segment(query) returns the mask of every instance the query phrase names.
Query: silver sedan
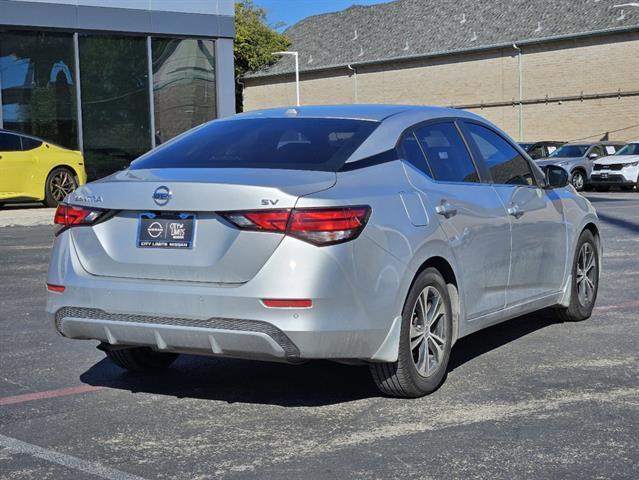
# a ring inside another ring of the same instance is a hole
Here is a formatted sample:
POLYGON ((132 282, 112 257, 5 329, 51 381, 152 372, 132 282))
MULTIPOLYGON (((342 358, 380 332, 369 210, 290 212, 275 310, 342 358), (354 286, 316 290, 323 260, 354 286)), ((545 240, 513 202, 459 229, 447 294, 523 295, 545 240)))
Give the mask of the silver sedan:
POLYGON ((563 168, 550 166, 543 173, 505 133, 475 114, 443 108, 399 106, 324 106, 257 111, 207 123, 180 136, 134 161, 129 168, 77 189, 56 211, 57 230, 47 282, 47 309, 58 332, 68 338, 97 340, 112 362, 135 372, 167 368, 180 353, 248 358, 296 363, 311 359, 367 363, 379 388, 388 395, 415 397, 432 392, 443 381, 453 345, 459 338, 514 317, 551 306, 566 321, 589 318, 596 300, 602 251, 597 215, 589 202, 574 191, 563 168))

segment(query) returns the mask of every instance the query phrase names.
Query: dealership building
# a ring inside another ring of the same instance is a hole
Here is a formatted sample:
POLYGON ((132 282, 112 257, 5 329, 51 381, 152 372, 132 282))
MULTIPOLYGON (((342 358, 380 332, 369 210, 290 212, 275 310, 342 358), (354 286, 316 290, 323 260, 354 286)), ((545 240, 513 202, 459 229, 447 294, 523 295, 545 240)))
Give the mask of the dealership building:
MULTIPOLYGON (((293 43, 288 49, 299 53, 301 104, 371 103, 426 104, 464 108, 484 116, 519 140, 639 140, 639 3, 618 0, 397 0, 370 6, 355 6, 340 12, 315 16, 302 20, 285 31, 293 43)), ((286 55, 271 67, 244 78, 244 110, 296 104, 294 59, 286 55)))
POLYGON ((146 151, 192 127, 212 119, 235 113, 233 48, 234 28, 234 0, 0 0, 0 128, 32 134, 66 147, 83 151, 89 179, 94 179, 118 170, 146 151))

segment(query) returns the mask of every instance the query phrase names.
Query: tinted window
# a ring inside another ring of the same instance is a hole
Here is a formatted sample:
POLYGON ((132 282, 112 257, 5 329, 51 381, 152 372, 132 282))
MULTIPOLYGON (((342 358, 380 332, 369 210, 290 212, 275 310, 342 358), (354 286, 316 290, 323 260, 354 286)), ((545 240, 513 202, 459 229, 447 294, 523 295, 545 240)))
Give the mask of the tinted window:
POLYGON ((517 152, 517 150, 499 135, 485 127, 474 124, 467 124, 470 135, 478 150, 482 159, 486 164, 490 171, 494 183, 499 184, 533 185, 535 182, 529 163, 517 152))
POLYGON ((462 182, 479 182, 479 178, 475 167, 463 141, 454 123, 442 123, 433 125, 429 125, 416 129, 415 134, 419 141, 425 154, 433 176, 437 181, 462 182))
POLYGON ((39 147, 44 142, 28 137, 22 137, 22 150, 28 151, 39 147))
POLYGON ((21 149, 20 137, 17 135, 2 133, 0 133, 0 151, 6 152, 13 151, 20 151, 21 149))
POLYGON ((402 158, 406 160, 421 171, 432 177, 431 173, 421 148, 418 143, 414 134, 410 133, 404 137, 400 144, 402 158))
POLYGON ((143 156, 132 164, 131 169, 164 168, 258 168, 337 171, 354 151, 379 124, 376 122, 346 119, 304 118, 247 118, 234 120, 212 122, 202 127, 180 136, 143 156))

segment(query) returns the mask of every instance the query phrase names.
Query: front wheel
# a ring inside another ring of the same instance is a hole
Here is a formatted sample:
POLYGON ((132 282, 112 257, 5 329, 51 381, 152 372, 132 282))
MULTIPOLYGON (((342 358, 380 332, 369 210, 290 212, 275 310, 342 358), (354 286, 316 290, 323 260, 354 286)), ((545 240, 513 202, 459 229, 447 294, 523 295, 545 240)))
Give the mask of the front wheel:
POLYGON ((590 231, 584 230, 580 236, 575 253, 572 269, 571 288, 571 295, 570 302, 568 307, 558 307, 559 316, 565 321, 579 321, 587 319, 591 316, 597 297, 600 265, 599 254, 594 236, 590 231))
POLYGON ((452 314, 451 303, 446 284, 440 273, 435 268, 428 268, 417 277, 409 293, 402 314, 398 360, 393 363, 372 363, 370 367, 373 378, 379 389, 385 394, 398 397, 420 397, 436 390, 443 380, 446 373, 451 350, 452 332, 452 314))
POLYGON ((576 190, 580 192, 584 190, 586 184, 586 180, 585 176, 583 172, 579 170, 577 170, 572 173, 571 182, 573 186, 576 190))
POLYGON ((56 207, 59 203, 63 201, 65 197, 76 189, 78 185, 75 175, 69 170, 65 168, 55 168, 49 175, 46 181, 45 188, 45 198, 44 202, 47 207, 56 207))

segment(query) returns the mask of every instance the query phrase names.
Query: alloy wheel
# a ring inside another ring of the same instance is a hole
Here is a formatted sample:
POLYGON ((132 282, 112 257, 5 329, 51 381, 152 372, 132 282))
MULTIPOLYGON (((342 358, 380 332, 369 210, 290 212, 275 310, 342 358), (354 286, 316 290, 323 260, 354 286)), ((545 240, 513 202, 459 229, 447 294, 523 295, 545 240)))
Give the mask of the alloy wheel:
POLYGON ((446 310, 443 297, 435 287, 427 286, 420 294, 413 308, 410 327, 410 348, 413 361, 418 373, 422 376, 427 377, 435 373, 442 363, 445 354, 446 336, 446 310))
POLYGON ((580 249, 577 265, 576 280, 578 297, 579 301, 582 306, 588 306, 594 299, 596 291, 596 284, 595 253, 593 247, 588 243, 584 243, 580 249))
POLYGON ((572 177, 572 183, 576 190, 581 191, 584 187, 585 182, 584 179, 583 174, 579 172, 575 172, 572 177))
POLYGON ((62 202, 67 195, 75 190, 75 181, 70 173, 61 169, 52 176, 50 183, 50 191, 51 195, 56 202, 62 202))

